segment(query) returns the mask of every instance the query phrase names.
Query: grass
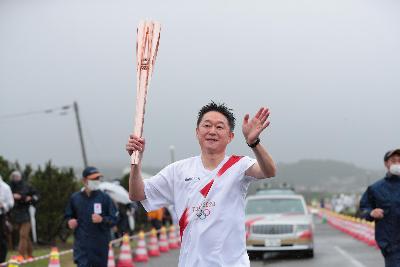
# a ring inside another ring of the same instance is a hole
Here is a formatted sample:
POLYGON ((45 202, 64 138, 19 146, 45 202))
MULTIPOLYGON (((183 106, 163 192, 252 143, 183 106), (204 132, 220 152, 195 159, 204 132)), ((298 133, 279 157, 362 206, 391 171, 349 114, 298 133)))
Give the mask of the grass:
MULTIPOLYGON (((60 265, 63 267, 74 267, 76 266, 73 261, 73 252, 66 254, 60 256, 60 265)), ((35 247, 33 252, 33 256, 36 257, 46 255, 50 253, 51 247, 49 246, 47 247, 42 246, 38 247, 35 247)), ((49 260, 49 258, 45 258, 47 259, 42 259, 37 261, 23 264, 22 267, 39 267, 48 266, 49 260)), ((59 252, 70 249, 72 248, 71 244, 67 244, 60 247, 58 247, 59 251, 59 252)), ((8 261, 11 256, 18 255, 18 251, 9 251, 8 257, 8 261)), ((113 248, 115 257, 118 257, 119 253, 119 248, 118 246, 113 248)), ((131 249, 132 247, 133 249, 136 245, 134 241, 130 241, 131 249)))
MULTIPOLYGON (((65 254, 60 256, 60 263, 62 267, 74 267, 75 265, 73 262, 73 258, 72 251, 71 253, 65 254)), ((24 264, 21 266, 32 267, 40 267, 47 266, 49 262, 49 258, 45 258, 47 259, 43 259, 33 262, 24 264)), ((34 250, 33 255, 35 257, 42 256, 50 253, 50 247, 39 247, 34 250)), ((18 255, 18 251, 10 251, 9 255, 7 256, 12 257, 10 256, 18 255)))

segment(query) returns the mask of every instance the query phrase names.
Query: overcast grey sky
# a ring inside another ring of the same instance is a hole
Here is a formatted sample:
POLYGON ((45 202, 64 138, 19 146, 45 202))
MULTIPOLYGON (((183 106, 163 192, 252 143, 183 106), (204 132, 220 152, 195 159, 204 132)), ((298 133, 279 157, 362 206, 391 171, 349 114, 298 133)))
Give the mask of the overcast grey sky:
MULTIPOLYGON (((177 159, 200 153, 195 136, 195 122, 198 108, 212 100, 225 102, 234 109, 238 120, 235 139, 228 153, 251 154, 241 135, 241 121, 246 112, 253 114, 262 104, 271 108, 271 125, 261 138, 277 162, 292 162, 301 159, 334 159, 353 163, 359 166, 373 169, 382 168, 382 157, 386 150, 400 146, 398 109, 400 97, 400 2, 383 0, 325 0, 199 1, 65 0, 0 0, 0 116, 62 106, 78 100, 89 161, 93 165, 107 162, 121 167, 130 163, 124 149, 128 134, 132 131, 136 90, 135 48, 136 44, 136 27, 139 20, 145 18, 158 19, 162 24, 159 52, 148 97, 145 121, 145 136, 148 143, 143 165, 161 166, 169 162, 169 145, 175 145, 177 159)), ((41 164, 50 159, 57 165, 80 166, 82 161, 74 115, 70 113, 65 116, 46 114, 0 120, 0 155, 24 163, 41 164)))

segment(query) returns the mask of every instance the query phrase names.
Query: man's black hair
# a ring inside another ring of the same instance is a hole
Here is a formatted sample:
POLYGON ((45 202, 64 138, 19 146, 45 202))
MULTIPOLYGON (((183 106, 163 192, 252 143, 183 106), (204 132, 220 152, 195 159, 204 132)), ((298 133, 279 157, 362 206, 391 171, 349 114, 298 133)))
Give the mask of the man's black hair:
POLYGON ((224 103, 220 104, 216 104, 213 100, 210 103, 202 107, 198 113, 197 125, 198 127, 204 115, 205 114, 211 111, 215 111, 220 113, 224 115, 227 118, 228 122, 231 132, 233 132, 235 127, 235 120, 236 120, 233 113, 232 114, 232 109, 228 108, 224 103))

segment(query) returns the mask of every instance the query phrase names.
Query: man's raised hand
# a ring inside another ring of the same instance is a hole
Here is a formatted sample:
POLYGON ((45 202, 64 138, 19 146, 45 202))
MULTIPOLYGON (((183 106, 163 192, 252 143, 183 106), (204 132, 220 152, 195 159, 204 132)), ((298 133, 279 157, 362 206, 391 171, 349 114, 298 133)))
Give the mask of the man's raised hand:
POLYGON ((143 153, 145 146, 145 139, 134 135, 130 135, 128 141, 128 142, 126 145, 126 149, 130 156, 134 151, 138 151, 142 153, 143 153))
POLYGON ((243 121, 242 130, 244 136, 247 143, 249 144, 253 144, 257 139, 262 131, 269 126, 270 122, 268 118, 270 114, 269 109, 265 107, 261 107, 254 117, 250 119, 250 118, 249 114, 246 114, 243 121))

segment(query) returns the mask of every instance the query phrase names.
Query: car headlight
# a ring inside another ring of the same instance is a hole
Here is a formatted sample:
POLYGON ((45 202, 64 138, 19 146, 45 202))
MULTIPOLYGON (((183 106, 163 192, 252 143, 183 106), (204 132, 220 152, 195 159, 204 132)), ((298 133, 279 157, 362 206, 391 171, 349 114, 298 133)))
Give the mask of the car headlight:
POLYGON ((299 238, 304 239, 311 239, 311 241, 313 237, 312 226, 307 224, 304 224, 300 225, 296 225, 296 233, 299 238))
POLYGON ((296 225, 295 231, 298 233, 301 232, 309 230, 311 230, 311 229, 310 225, 306 224, 299 224, 301 225, 296 225))

